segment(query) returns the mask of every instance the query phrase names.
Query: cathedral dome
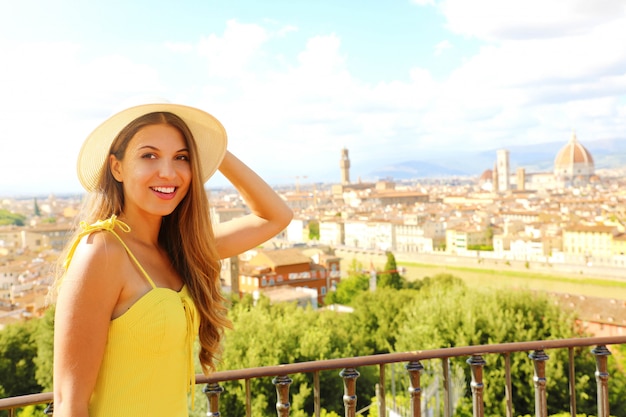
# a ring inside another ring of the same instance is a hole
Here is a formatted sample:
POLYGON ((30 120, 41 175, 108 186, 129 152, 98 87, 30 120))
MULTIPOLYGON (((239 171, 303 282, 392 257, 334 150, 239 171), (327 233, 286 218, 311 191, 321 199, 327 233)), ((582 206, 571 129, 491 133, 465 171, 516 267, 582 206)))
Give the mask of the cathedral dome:
POLYGON ((493 178, 493 171, 490 169, 488 169, 484 171, 479 178, 479 182, 483 183, 484 182, 491 182, 493 178))
POLYGON ((554 166, 554 172, 556 176, 562 179, 569 180, 576 178, 590 178, 594 173, 594 162, 593 158, 587 149, 581 144, 578 141, 574 132, 570 140, 558 153, 555 159, 554 166))

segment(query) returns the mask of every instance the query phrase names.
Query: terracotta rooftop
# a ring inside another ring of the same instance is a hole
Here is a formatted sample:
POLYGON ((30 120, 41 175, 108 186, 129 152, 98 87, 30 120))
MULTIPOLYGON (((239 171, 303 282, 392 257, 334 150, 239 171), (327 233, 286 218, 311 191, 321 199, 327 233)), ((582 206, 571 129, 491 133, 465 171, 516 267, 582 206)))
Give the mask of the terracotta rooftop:
POLYGON ((587 164, 593 166, 594 162, 592 157, 588 150, 581 144, 578 141, 575 134, 572 134, 570 141, 559 151, 555 159, 555 168, 570 167, 576 164, 587 164))
POLYGON ((617 325, 626 326, 626 301, 622 300, 610 299, 558 293, 551 293, 550 297, 554 299, 556 304, 574 310, 578 319, 586 321, 601 323, 609 323, 617 325))
POLYGON ((296 248, 289 248, 287 249, 264 250, 257 253, 250 261, 251 264, 268 264, 273 267, 294 265, 306 263, 307 264, 311 262, 311 259, 303 254, 301 250, 296 248))
POLYGON ((578 232, 599 233, 603 233, 612 234, 617 231, 616 227, 603 225, 600 224, 596 225, 591 225, 575 224, 564 227, 564 231, 578 232))

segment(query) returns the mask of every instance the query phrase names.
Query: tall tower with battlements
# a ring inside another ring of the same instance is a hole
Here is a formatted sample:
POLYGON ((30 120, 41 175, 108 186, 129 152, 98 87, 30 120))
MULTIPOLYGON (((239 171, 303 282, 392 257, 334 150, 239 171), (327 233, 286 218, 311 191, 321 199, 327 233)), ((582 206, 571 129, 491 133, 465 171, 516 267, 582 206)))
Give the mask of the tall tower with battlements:
POLYGON ((348 149, 344 148, 342 150, 340 162, 341 174, 341 180, 342 184, 349 184, 350 182, 349 170, 350 168, 350 162, 348 154, 348 149))
POLYGON ((510 171, 509 154, 509 150, 501 149, 497 151, 497 160, 496 164, 498 184, 496 191, 501 192, 507 192, 510 188, 510 171))

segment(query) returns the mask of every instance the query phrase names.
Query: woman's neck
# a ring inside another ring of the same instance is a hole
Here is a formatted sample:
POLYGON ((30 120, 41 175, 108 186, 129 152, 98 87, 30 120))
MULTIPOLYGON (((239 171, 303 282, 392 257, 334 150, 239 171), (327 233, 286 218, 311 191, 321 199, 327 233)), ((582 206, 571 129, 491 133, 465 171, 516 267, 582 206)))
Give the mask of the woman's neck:
POLYGON ((132 239, 144 245, 151 245, 157 247, 159 246, 159 234, 163 217, 150 217, 134 216, 123 212, 117 217, 130 227, 132 239))

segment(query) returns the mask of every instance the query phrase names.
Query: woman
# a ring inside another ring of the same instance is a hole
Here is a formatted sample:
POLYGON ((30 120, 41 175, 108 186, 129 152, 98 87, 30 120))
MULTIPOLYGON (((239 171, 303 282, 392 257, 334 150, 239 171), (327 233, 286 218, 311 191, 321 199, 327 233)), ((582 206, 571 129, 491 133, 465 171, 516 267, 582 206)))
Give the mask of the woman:
POLYGON ((92 132, 83 145, 78 159, 78 177, 88 193, 80 228, 67 250, 63 275, 58 284, 55 323, 54 358, 54 417, 187 416, 187 396, 194 383, 193 342, 199 333, 200 348, 199 359, 205 373, 214 370, 224 328, 229 326, 219 281, 220 259, 234 256, 271 238, 284 229, 292 217, 292 212, 272 189, 248 167, 226 150, 226 133, 218 120, 198 109, 166 102, 132 107, 115 114, 92 132), (250 215, 212 226, 204 183, 218 168, 240 193, 251 211, 250 215))

